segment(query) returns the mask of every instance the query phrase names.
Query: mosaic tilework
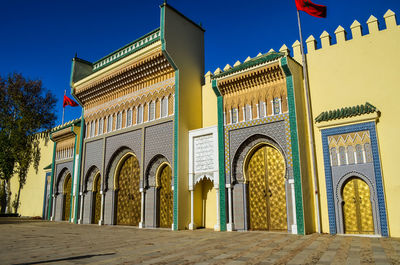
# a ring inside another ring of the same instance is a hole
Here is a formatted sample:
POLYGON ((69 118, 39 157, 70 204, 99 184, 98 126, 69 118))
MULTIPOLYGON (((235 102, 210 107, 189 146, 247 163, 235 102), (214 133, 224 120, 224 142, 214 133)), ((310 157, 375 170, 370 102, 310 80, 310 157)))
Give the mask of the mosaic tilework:
POLYGON ((386 210, 384 198, 384 194, 381 171, 379 152, 378 148, 375 123, 373 122, 364 123, 351 125, 322 130, 321 132, 322 136, 323 151, 324 159, 325 172, 327 195, 329 222, 330 234, 337 234, 337 228, 335 213, 335 204, 333 192, 332 170, 330 162, 329 146, 328 141, 328 136, 346 133, 356 132, 358 131, 369 130, 372 148, 373 162, 375 174, 375 180, 378 202, 381 231, 382 236, 388 236, 386 210))
POLYGON ((233 130, 264 124, 281 121, 284 121, 285 127, 285 133, 286 147, 287 147, 286 151, 286 155, 287 163, 288 167, 293 167, 292 152, 289 121, 289 116, 286 112, 286 114, 275 115, 266 117, 261 119, 257 119, 245 122, 238 123, 225 126, 224 134, 225 150, 225 166, 226 176, 231 176, 231 167, 230 169, 232 159, 231 155, 236 155, 234 154, 230 154, 230 131, 233 130))

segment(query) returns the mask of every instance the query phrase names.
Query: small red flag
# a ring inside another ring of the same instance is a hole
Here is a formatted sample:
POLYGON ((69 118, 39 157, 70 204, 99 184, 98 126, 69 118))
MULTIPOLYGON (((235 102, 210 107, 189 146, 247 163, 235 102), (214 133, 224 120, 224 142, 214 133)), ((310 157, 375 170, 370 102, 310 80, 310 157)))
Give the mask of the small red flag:
POLYGON ((64 94, 63 103, 63 108, 68 105, 72 106, 73 107, 78 106, 78 104, 73 100, 65 95, 64 94))
POLYGON ((327 14, 327 7, 323 5, 320 5, 313 3, 309 0, 295 0, 297 10, 306 12, 307 13, 312 16, 321 18, 325 18, 327 14))

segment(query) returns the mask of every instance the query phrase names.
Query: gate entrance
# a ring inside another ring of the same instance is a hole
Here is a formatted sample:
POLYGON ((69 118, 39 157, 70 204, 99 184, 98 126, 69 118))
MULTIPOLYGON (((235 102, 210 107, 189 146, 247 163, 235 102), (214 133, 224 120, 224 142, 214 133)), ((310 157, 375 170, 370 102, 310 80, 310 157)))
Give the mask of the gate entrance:
POLYGON ((263 145, 254 151, 247 163, 246 174, 249 187, 249 209, 250 229, 255 230, 274 230, 283 231, 287 230, 286 198, 285 189, 285 162, 282 154, 275 148, 269 145, 263 145))
POLYGON ((370 190, 368 184, 359 178, 353 177, 345 184, 342 191, 343 201, 343 210, 344 226, 344 230, 346 234, 374 234, 374 225, 373 221, 372 208, 370 198, 370 190))
POLYGON ((63 209, 64 207, 63 216, 63 220, 68 221, 69 221, 70 217, 71 203, 71 174, 68 174, 65 179, 64 184, 64 202, 63 209))
POLYGON ((160 182, 159 190, 160 206, 160 227, 168 228, 172 228, 173 216, 173 193, 171 187, 171 167, 166 164, 160 166, 159 178, 160 182))
POLYGON ((117 186, 117 219, 116 221, 118 225, 129 225, 136 226, 140 223, 141 209, 141 196, 139 191, 140 171, 138 160, 132 155, 131 155, 123 161, 120 167, 117 175, 118 179, 117 186))

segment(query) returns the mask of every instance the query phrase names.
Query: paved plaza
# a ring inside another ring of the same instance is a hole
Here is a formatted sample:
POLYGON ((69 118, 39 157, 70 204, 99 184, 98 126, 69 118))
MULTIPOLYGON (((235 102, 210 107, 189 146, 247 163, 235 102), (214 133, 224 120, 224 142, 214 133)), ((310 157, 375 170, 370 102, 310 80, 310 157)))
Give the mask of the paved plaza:
POLYGON ((216 232, 205 229, 194 231, 172 231, 161 229, 140 229, 133 227, 85 225, 78 225, 60 222, 52 222, 37 220, 13 218, 0 218, 0 264, 151 264, 400 264, 400 239, 322 235, 314 234, 305 236, 291 235, 283 233, 261 232, 216 232))

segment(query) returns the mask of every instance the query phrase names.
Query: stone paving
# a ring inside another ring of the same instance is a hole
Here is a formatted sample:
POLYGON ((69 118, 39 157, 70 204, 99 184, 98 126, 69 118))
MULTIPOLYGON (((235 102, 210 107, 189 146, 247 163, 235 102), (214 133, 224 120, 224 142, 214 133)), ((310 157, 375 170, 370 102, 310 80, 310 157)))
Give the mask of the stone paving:
POLYGON ((400 238, 388 238, 320 235, 316 234, 301 236, 282 233, 264 232, 216 232, 205 229, 194 231, 172 231, 161 229, 139 229, 134 227, 114 226, 78 225, 60 222, 50 222, 37 220, 12 218, 0 218, 0 264, 400 264, 400 238))

